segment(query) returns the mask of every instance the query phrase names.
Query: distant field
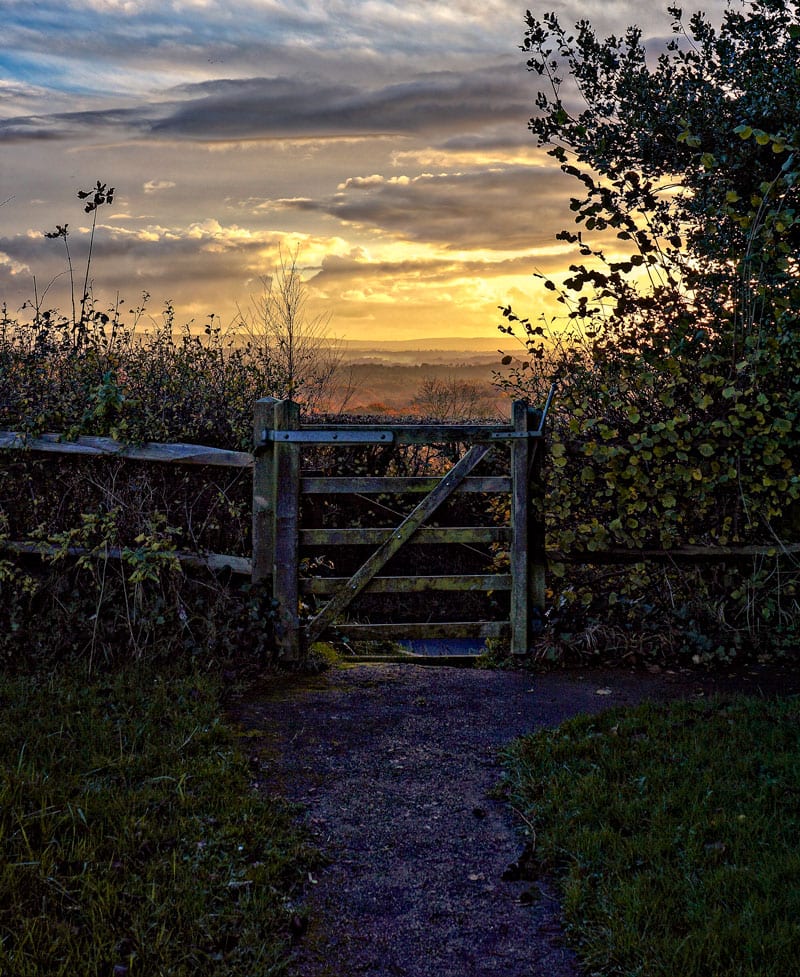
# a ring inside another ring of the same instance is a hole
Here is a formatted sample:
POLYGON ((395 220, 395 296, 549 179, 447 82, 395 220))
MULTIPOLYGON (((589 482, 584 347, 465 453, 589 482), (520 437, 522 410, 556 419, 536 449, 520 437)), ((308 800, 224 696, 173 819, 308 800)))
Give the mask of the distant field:
POLYGON ((444 356, 457 359, 468 358, 475 354, 496 355, 498 350, 517 345, 498 333, 497 337, 464 338, 436 337, 421 339, 371 342, 359 340, 341 340, 336 343, 345 353, 348 358, 356 358, 360 356, 423 357, 427 360, 444 356))
MULTIPOLYGON (((382 356, 371 361, 347 362, 343 369, 343 379, 350 386, 350 397, 345 407, 349 411, 363 409, 378 411, 382 408, 395 411, 408 407, 424 382, 431 379, 446 381, 453 379, 479 385, 499 411, 508 399, 496 389, 492 383, 493 371, 499 366, 499 357, 477 356, 478 362, 456 362, 438 361, 409 364, 382 356)), ((344 385, 340 389, 341 397, 345 396, 346 391, 344 385)))
MULTIPOLYGON (((398 413, 408 409, 423 384, 431 380, 477 384, 501 417, 509 414, 508 397, 498 391, 493 382, 493 373, 501 369, 501 359, 506 352, 516 357, 524 352, 523 347, 499 333, 494 337, 465 338, 435 337, 424 339, 369 342, 334 338, 326 341, 342 355, 341 377, 328 406, 331 411, 361 411, 398 413)), ((227 338, 237 347, 245 345, 246 337, 239 333, 232 333, 227 338)))

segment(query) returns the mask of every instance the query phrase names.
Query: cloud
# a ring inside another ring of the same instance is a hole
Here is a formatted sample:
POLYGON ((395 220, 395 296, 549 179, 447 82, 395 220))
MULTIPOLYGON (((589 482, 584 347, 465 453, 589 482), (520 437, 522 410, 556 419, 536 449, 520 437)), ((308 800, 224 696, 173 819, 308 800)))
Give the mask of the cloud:
MULTIPOLYGON (((47 302, 68 289, 63 241, 47 241, 29 226, 55 226, 78 186, 91 186, 98 173, 118 186, 118 213, 102 212, 92 270, 97 295, 151 290, 186 310, 227 312, 275 262, 278 244, 301 243, 314 303, 348 320, 375 323, 374 331, 424 332, 432 321, 475 331, 492 318, 497 304, 516 287, 527 288, 533 268, 555 272, 567 262, 554 234, 572 219, 565 201, 571 187, 526 131, 537 87, 518 48, 524 36, 524 7, 507 0, 358 0, 82 0, 2 0, 4 18, 0 49, 0 137, 15 203, 3 210, 0 269, 3 299, 21 294, 32 269, 39 285, 54 280, 47 302)), ((618 0, 566 0, 571 14, 603 15, 607 7, 626 23, 630 9, 618 0)), ((88 218, 75 216, 69 239, 76 268, 83 269, 89 236, 76 227, 88 218)))
POLYGON ((374 87, 341 83, 325 77, 312 79, 287 76, 205 81, 173 89, 168 99, 131 107, 98 109, 49 115, 16 116, 0 120, 0 138, 7 139, 78 136, 89 132, 118 129, 150 137, 207 141, 228 141, 329 136, 431 134, 438 138, 505 122, 523 126, 528 118, 532 95, 521 72, 518 77, 507 62, 490 67, 465 73, 449 71, 427 73, 405 82, 374 87))
POLYGON ((214 81, 185 87, 186 100, 149 127, 153 134, 209 139, 274 138, 303 135, 402 134, 443 133, 510 120, 526 120, 531 96, 504 65, 494 68, 470 73, 446 72, 428 73, 407 82, 371 88, 344 84, 332 84, 329 79, 303 80, 290 77, 214 81))
POLYGON ((26 275, 30 275, 30 267, 25 263, 19 261, 13 258, 5 252, 0 251, 0 266, 3 266, 11 276, 26 275))
POLYGON ((331 254, 324 259, 320 271, 309 280, 316 289, 340 291, 354 288, 359 282, 364 287, 369 281, 372 292, 380 282, 380 291, 389 295, 386 282, 393 283, 391 288, 407 291, 422 284, 452 287, 457 280, 528 276, 541 266, 537 258, 542 258, 547 266, 549 253, 560 266, 563 262, 564 245, 556 245, 540 256, 524 255, 513 257, 487 257, 470 260, 450 260, 442 255, 425 258, 375 259, 363 254, 351 253, 347 255, 331 254))
POLYGON ((146 123, 146 116, 140 111, 129 109, 113 109, 78 112, 64 112, 42 115, 14 116, 0 119, 0 142, 19 142, 27 140, 59 139, 63 140, 85 138, 107 129, 123 128, 129 131, 136 128, 141 129, 146 123))
POLYGON ((568 183, 557 168, 540 166, 497 166, 462 172, 389 177, 375 175, 351 178, 341 184, 338 192, 326 198, 283 203, 285 207, 295 207, 300 210, 322 212, 349 225, 395 235, 409 241, 430 242, 451 251, 478 249, 494 249, 502 252, 526 250, 552 240, 565 222, 563 200, 568 183))
POLYGON ((174 181, 164 180, 151 180, 143 183, 143 189, 146 194, 156 193, 173 188, 177 185, 174 181))

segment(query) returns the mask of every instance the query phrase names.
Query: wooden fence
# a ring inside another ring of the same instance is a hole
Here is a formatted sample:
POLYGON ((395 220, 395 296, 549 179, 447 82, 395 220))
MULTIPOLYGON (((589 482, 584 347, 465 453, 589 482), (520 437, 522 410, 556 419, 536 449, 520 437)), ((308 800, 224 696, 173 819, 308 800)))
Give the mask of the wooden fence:
MULTIPOLYGON (((126 445, 108 438, 84 436, 70 442, 53 433, 34 438, 0 430, 0 450, 105 458, 195 466, 219 466, 252 471, 252 558, 216 553, 177 553, 183 565, 250 576, 257 585, 270 588, 279 605, 278 637, 285 658, 301 657, 308 644, 333 629, 356 638, 509 637, 513 654, 525 654, 544 611, 546 559, 541 505, 532 504, 542 489, 539 476, 544 444, 544 424, 552 393, 542 412, 515 401, 511 425, 303 425, 296 404, 265 398, 254 405, 254 451, 242 452, 188 444, 126 445), (435 477, 326 476, 302 471, 302 452, 315 446, 405 445, 465 443, 471 446, 449 471, 435 477), (509 613, 503 620, 365 623, 340 619, 357 594, 438 592, 510 591, 509 613), (401 547, 436 543, 452 547, 475 544, 500 544, 509 554, 508 573, 379 576, 380 572, 401 547), (301 500, 345 495, 417 494, 422 499, 395 527, 305 527, 300 524, 301 500), (477 491, 484 497, 507 495, 510 518, 505 525, 433 527, 425 525, 449 496, 477 491), (309 546, 332 550, 338 547, 377 547, 353 574, 340 578, 300 574, 300 550, 309 546), (504 474, 475 474, 475 469, 495 448, 510 447, 504 474), (328 598, 312 615, 300 615, 300 600, 328 598)), ((550 552, 551 558, 576 563, 737 563, 759 557, 798 557, 800 543, 768 545, 686 546, 666 550, 612 548, 592 551, 550 552)), ((56 550, 45 543, 0 541, 0 548, 15 553, 48 555, 56 550)), ((84 552, 76 546, 69 551, 77 557, 84 552)), ((112 558, 122 553, 111 550, 106 554, 112 558)))
MULTIPOLYGON (((176 555, 184 564, 250 575, 255 584, 270 588, 278 606, 277 636, 284 659, 300 659, 308 645, 334 629, 339 634, 362 639, 391 638, 508 637, 514 654, 525 654, 544 609, 544 527, 534 514, 546 414, 515 401, 510 425, 301 425, 298 405, 266 397, 254 406, 254 452, 240 452, 187 444, 124 445, 106 437, 82 437, 66 442, 58 434, 26 439, 13 432, 0 432, 0 448, 73 456, 117 457, 134 461, 253 469, 252 558, 214 553, 176 555), (374 445, 460 444, 469 447, 449 470, 433 477, 314 476, 303 470, 302 452, 316 446, 352 447, 374 445), (437 590, 454 593, 510 591, 510 609, 504 620, 381 622, 344 621, 341 617, 359 594, 418 593, 437 590), (379 576, 380 572, 404 545, 431 544, 454 547, 475 544, 501 544, 509 553, 508 573, 379 576), (299 522, 304 497, 379 496, 422 496, 411 512, 394 527, 364 527, 306 528, 299 522), (508 496, 506 524, 434 527, 425 525, 450 496, 465 492, 508 496), (301 546, 329 548, 376 547, 355 572, 343 578, 301 576, 301 546), (476 474, 479 464, 505 447, 507 460, 504 474, 476 474), (301 600, 324 601, 324 605, 310 617, 300 613, 301 600)), ((18 552, 46 554, 50 548, 45 543, 5 543, 5 548, 18 552)))

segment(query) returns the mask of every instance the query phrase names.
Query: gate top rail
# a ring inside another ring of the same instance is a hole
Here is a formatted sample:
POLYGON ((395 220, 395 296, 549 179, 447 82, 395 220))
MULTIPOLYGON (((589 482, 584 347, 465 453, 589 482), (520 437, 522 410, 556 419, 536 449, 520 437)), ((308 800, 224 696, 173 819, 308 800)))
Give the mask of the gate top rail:
POLYGON ((546 420, 554 395, 556 385, 552 385, 542 410, 526 407, 534 414, 538 413, 538 425, 534 429, 521 431, 512 424, 483 423, 479 424, 448 424, 409 423, 392 424, 382 423, 311 424, 300 421, 298 428, 278 429, 263 427, 258 433, 259 446, 263 447, 270 443, 345 444, 426 444, 470 441, 474 443, 485 442, 543 439, 546 420))
POLYGON ((460 424, 402 424, 398 425, 382 424, 350 424, 342 425, 301 423, 300 429, 275 431, 264 428, 260 433, 261 446, 276 442, 296 443, 357 444, 379 443, 410 444, 423 444, 504 439, 513 435, 514 429, 510 425, 460 424))

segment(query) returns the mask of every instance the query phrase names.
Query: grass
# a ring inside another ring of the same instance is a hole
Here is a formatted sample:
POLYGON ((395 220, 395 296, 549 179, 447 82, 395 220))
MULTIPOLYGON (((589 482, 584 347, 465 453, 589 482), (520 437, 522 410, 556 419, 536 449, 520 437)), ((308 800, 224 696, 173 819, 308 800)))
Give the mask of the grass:
POLYGON ((293 913, 292 898, 312 859, 286 805, 257 793, 251 786, 247 763, 236 750, 234 733, 220 721, 220 705, 214 683, 207 677, 160 678, 141 669, 130 669, 87 685, 83 674, 43 678, 0 678, 0 973, 5 977, 34 977, 85 974, 101 977, 204 975, 262 977, 282 972, 293 913))
POLYGON ((689 702, 611 711, 599 717, 581 718, 517 741, 505 756, 513 803, 528 823, 535 859, 559 876, 569 937, 590 973, 630 977, 786 977, 800 974, 800 701, 739 698, 689 702))

